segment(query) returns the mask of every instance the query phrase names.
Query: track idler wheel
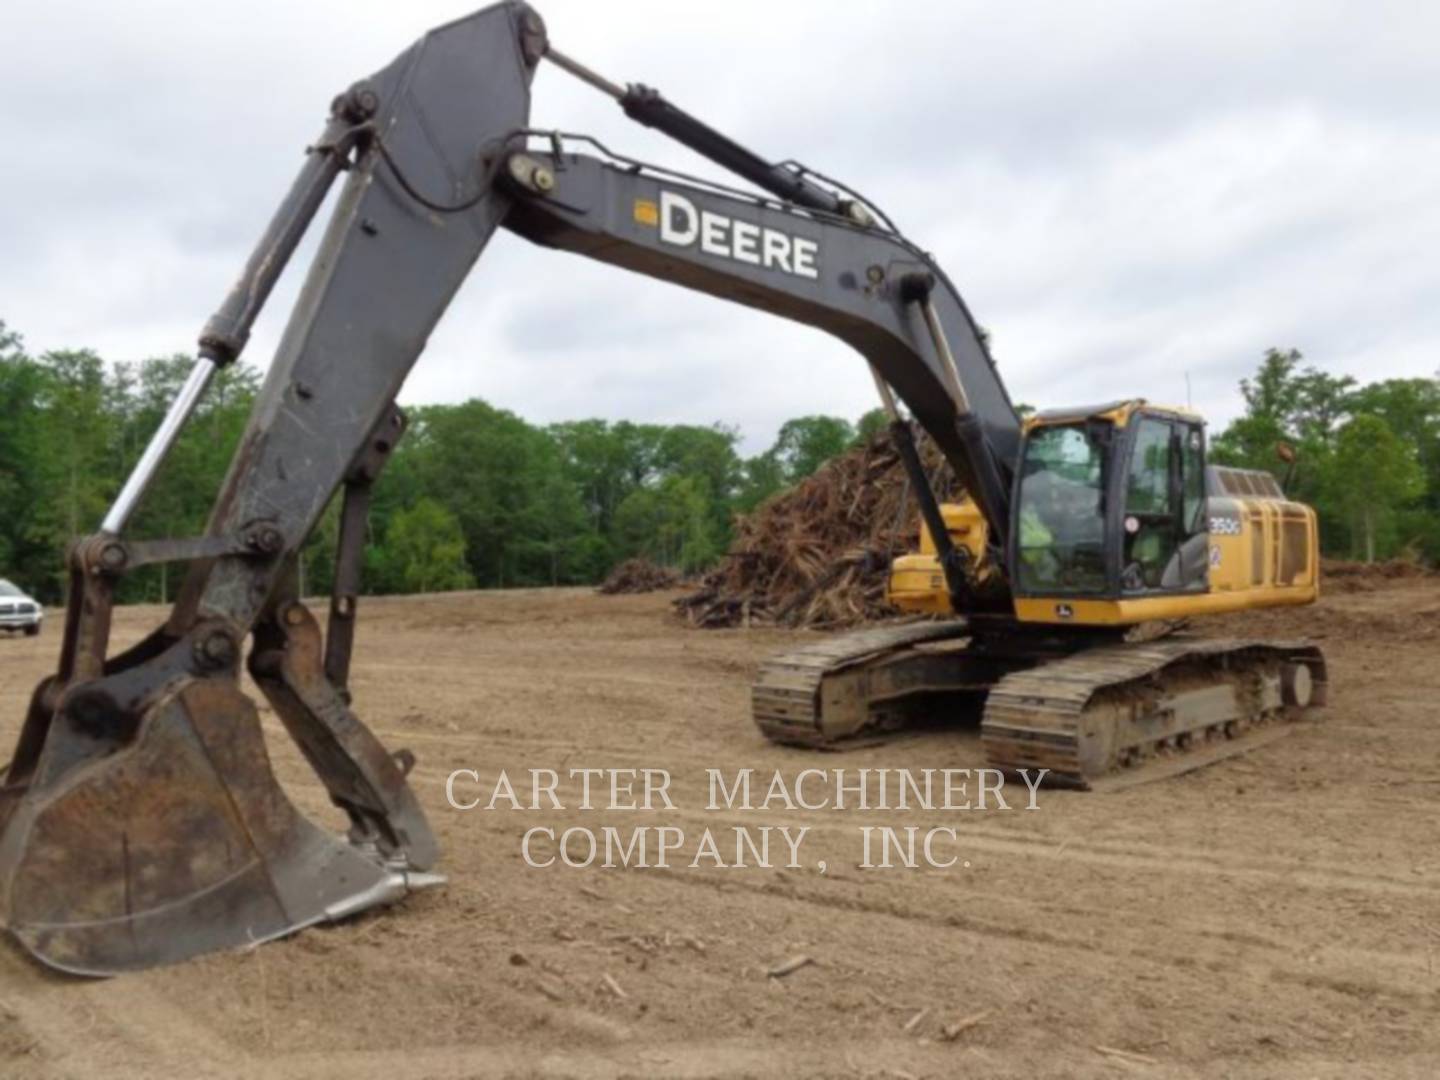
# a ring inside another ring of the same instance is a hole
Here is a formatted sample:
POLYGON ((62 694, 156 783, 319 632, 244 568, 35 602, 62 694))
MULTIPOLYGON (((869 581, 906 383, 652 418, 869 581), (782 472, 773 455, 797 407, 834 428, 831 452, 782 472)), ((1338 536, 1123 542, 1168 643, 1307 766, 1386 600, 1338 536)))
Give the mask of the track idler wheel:
POLYGON ((1299 709, 1308 708, 1315 700, 1315 685, 1311 666, 1305 663, 1292 662, 1284 664, 1281 670, 1281 694, 1285 705, 1299 709))

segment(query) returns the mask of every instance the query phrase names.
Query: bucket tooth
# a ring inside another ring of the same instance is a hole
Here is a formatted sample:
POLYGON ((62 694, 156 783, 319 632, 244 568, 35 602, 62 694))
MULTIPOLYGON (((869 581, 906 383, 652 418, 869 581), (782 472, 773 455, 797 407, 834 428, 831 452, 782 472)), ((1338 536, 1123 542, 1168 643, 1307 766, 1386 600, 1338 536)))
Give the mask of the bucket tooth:
POLYGON ((13 935, 43 963, 69 973, 106 975, 176 962, 199 954, 266 941, 312 924, 395 900, 430 875, 410 875, 408 867, 338 838, 301 816, 274 778, 255 707, 227 677, 181 678, 144 710, 131 736, 117 744, 98 737, 93 714, 61 705, 28 783, 13 803, 0 840, 0 916, 13 935))

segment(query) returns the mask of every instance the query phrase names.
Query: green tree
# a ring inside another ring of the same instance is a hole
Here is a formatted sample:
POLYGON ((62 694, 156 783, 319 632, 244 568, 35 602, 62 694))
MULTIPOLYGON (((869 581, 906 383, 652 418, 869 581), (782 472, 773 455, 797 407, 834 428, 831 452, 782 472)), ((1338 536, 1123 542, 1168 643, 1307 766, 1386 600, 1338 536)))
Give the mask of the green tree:
POLYGON ((23 339, 19 333, 11 330, 4 321, 0 319, 0 362, 10 361, 23 357, 23 339))
POLYGON ((1260 469, 1276 472, 1277 444, 1288 440, 1289 433, 1282 420, 1264 415, 1240 417, 1227 426, 1211 443, 1210 459, 1213 463, 1251 469, 1260 469))
POLYGON ((1310 365, 1300 370, 1300 351, 1268 349, 1256 375, 1241 382, 1247 411, 1212 441, 1211 459, 1218 463, 1271 470, 1277 477, 1289 472, 1276 461, 1275 445, 1282 440, 1297 446, 1298 464, 1288 494, 1317 507, 1323 549, 1373 557, 1393 552, 1399 543, 1414 544, 1429 558, 1440 558, 1440 381, 1433 379, 1394 379, 1361 386, 1350 376, 1333 376, 1310 365))
POLYGON ((618 508, 616 518, 617 535, 622 549, 628 555, 641 555, 659 563, 689 571, 700 569, 712 562, 723 552, 724 546, 714 529, 711 496, 704 476, 668 476, 656 486, 636 489, 618 508))
POLYGON ((616 509, 627 495, 653 477, 663 428, 653 425, 639 425, 623 421, 613 424, 599 418, 551 425, 548 430, 559 446, 566 476, 577 488, 596 531, 603 536, 609 536, 616 509))
POLYGON ((815 473, 825 462, 842 453, 855 443, 856 433, 854 426, 843 418, 820 415, 813 415, 788 420, 781 428, 772 451, 778 460, 786 483, 793 484, 815 473))
POLYGON ((1241 391, 1246 403, 1248 416, 1269 418, 1283 424, 1289 413, 1294 395, 1294 372, 1304 355, 1297 349, 1281 350, 1272 346, 1266 352, 1256 377, 1241 380, 1241 391))
POLYGON ((717 545, 721 552, 729 542, 734 499, 743 483, 743 465, 736 449, 740 438, 738 430, 721 424, 711 426, 675 425, 663 429, 655 448, 655 474, 661 485, 670 480, 689 479, 695 481, 690 490, 705 503, 705 536, 709 538, 700 548, 717 545))
POLYGON ((544 468, 538 476, 532 499, 516 521, 521 534, 517 548, 528 564, 536 566, 542 575, 537 583, 555 586, 596 580, 609 570, 611 547, 596 530, 577 489, 558 468, 544 468))
POLYGON ((1333 376, 1310 367, 1292 380, 1291 387, 1292 400, 1287 415, 1288 426, 1304 449, 1323 448, 1328 450, 1332 445, 1340 423, 1353 410, 1355 381, 1351 376, 1333 376))
POLYGON ((1276 451, 1277 443, 1297 441, 1295 414, 1297 399, 1297 382, 1296 369, 1304 355, 1297 349, 1282 350, 1273 347, 1267 349, 1255 377, 1241 379, 1240 390, 1247 407, 1245 413, 1212 440, 1210 458, 1216 463, 1246 468, 1267 470, 1281 477, 1276 451))
POLYGON ((102 359, 90 350, 48 352, 37 360, 40 374, 33 405, 43 417, 33 463, 42 496, 28 522, 29 539, 56 555, 42 579, 44 591, 53 596, 64 585, 63 552, 71 541, 89 533, 97 526, 119 484, 119 470, 114 450, 114 425, 107 409, 111 403, 102 359))
POLYGON ((1396 548, 1393 526, 1398 510, 1424 492, 1424 476, 1412 447, 1403 443, 1379 416, 1361 415, 1353 418, 1339 429, 1335 456, 1329 475, 1333 501, 1345 511, 1352 526, 1352 554, 1373 563, 1378 553, 1387 554, 1396 548))
POLYGON ((594 567, 572 563, 569 556, 586 545, 583 537, 593 531, 576 488, 565 480, 560 446, 548 433, 478 399, 458 405, 425 407, 413 410, 411 427, 377 486, 376 506, 387 517, 427 495, 449 508, 458 520, 465 540, 467 564, 476 582, 486 587, 571 583, 588 578, 594 567))
POLYGON ((715 497, 725 499, 734 492, 741 476, 741 463, 736 450, 740 436, 736 429, 719 424, 710 426, 674 425, 661 430, 654 450, 654 470, 658 477, 696 477, 704 480, 715 497))
POLYGON ((381 564, 385 581, 391 590, 408 593, 421 593, 471 588, 475 585, 465 560, 466 544, 458 519, 448 510, 433 498, 423 497, 410 506, 395 513, 386 530, 381 564))
POLYGON ((773 448, 744 461, 743 476, 739 490, 734 500, 734 506, 740 513, 748 513, 765 500, 785 488, 786 484, 785 472, 773 448))
MULTIPOLYGON (((217 372, 161 468, 133 520, 129 533, 137 537, 179 537, 199 535, 204 530, 259 391, 260 379, 257 369, 239 362, 217 372)), ((108 410, 116 427, 121 478, 129 474, 195 364, 193 356, 181 354, 144 361, 137 365, 117 365, 110 380, 112 402, 108 410)), ((123 598, 169 601, 173 585, 167 565, 160 565, 126 577, 123 598)))
POLYGON ((36 588, 39 580, 35 572, 49 555, 49 546, 38 540, 34 520, 45 494, 40 469, 40 449, 44 442, 44 417, 34 405, 42 387, 43 373, 37 364, 24 354, 22 339, 0 323, 0 415, 5 418, 0 424, 0 573, 19 578, 36 588))
POLYGON ((890 419, 882 408, 876 408, 866 412, 860 417, 855 426, 856 433, 854 443, 858 445, 867 443, 877 436, 888 431, 890 419))
POLYGON ((1397 513, 1395 529, 1407 542, 1416 541, 1421 552, 1432 561, 1440 560, 1440 380, 1420 378, 1386 380, 1363 387, 1352 394, 1352 409, 1358 415, 1374 415, 1382 419, 1401 442, 1413 448, 1425 479, 1425 490, 1422 496, 1397 513))

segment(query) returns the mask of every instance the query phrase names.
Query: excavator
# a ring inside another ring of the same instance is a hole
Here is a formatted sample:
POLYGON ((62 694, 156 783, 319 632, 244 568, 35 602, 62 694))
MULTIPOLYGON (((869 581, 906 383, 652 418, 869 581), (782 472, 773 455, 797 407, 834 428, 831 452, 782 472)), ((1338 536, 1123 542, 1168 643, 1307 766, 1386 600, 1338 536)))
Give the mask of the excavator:
POLYGON ((406 428, 395 397, 445 309, 497 229, 815 327, 850 345, 868 362, 925 525, 920 550, 893 562, 889 594, 901 609, 929 617, 831 639, 769 661, 754 686, 755 719, 770 738, 808 746, 842 746, 885 734, 919 710, 981 702, 983 746, 998 769, 1040 768, 1079 787, 1224 750, 1324 700, 1325 659, 1308 643, 1190 638, 1174 627, 1191 616, 1313 601, 1318 592, 1315 516, 1262 474, 1206 466, 1203 422, 1189 412, 1131 400, 1020 417, 959 291, 931 257, 860 193, 796 162, 770 163, 641 84, 618 85, 553 47, 540 14, 520 0, 505 0, 431 31, 384 68, 342 91, 241 274, 202 332, 194 368, 96 533, 71 545, 63 640, 56 672, 34 689, 0 793, 0 922, 42 963, 73 974, 107 975, 181 961, 201 953, 255 944, 390 902, 437 882, 438 842, 407 779, 414 756, 387 750, 353 712, 349 681, 369 493, 406 428), (127 535, 131 516, 215 372, 240 356, 258 313, 331 189, 343 178, 333 211, 202 536, 151 540, 127 535), (616 100, 627 115, 689 147, 751 186, 717 183, 619 155, 593 138, 530 126, 531 83, 545 61, 616 100), (339 835, 306 818, 276 782, 255 702, 241 689, 242 664, 349 824, 339 835), (164 624, 122 652, 108 648, 116 583, 139 566, 184 563, 184 583, 164 624), (336 566, 325 622, 300 600, 296 556, 333 497, 341 501, 336 566), (939 448, 967 495, 941 506, 927 483, 915 445, 916 427, 939 448))

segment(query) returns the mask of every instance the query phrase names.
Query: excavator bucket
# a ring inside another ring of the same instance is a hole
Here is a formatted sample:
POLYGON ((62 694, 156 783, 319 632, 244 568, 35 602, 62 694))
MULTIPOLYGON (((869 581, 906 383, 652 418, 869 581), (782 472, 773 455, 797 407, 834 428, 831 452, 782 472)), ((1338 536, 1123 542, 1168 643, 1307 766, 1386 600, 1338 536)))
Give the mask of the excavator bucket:
MULTIPOLYGON (((175 675, 173 662, 167 684, 135 717, 122 699, 83 685, 64 697, 47 724, 41 688, 0 799, 0 916, 17 940, 43 963, 71 973, 107 975, 174 962, 205 952, 251 945, 401 897, 411 888, 440 880, 416 864, 434 858, 434 845, 399 769, 388 755, 354 763, 362 767, 382 760, 391 766, 409 842, 405 857, 390 856, 354 828, 350 839, 333 835, 304 818, 276 783, 255 707, 230 677, 175 675)), ((379 746, 361 726, 361 743, 379 746)))
POLYGON ((81 728, 70 711, 53 727, 36 777, 11 814, 0 845, 6 925, 33 954, 54 967, 83 974, 107 974, 176 961, 197 953, 266 940, 343 911, 359 898, 392 888, 389 874, 302 818, 274 781, 253 706, 233 688, 194 682, 148 709, 131 744, 96 757, 103 744, 81 728))

